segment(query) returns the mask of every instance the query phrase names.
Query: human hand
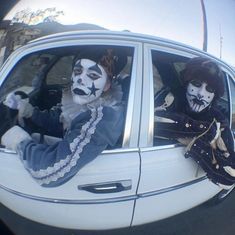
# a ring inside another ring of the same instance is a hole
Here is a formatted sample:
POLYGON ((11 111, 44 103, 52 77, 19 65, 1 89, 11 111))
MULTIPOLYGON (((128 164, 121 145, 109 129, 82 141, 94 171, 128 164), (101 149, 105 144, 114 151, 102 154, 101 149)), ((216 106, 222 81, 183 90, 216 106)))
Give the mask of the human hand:
POLYGON ((30 140, 31 138, 29 134, 20 127, 18 126, 14 126, 11 128, 6 132, 4 134, 1 139, 1 144, 5 146, 8 150, 9 149, 16 151, 17 147, 20 143, 21 142, 28 139, 30 140))
POLYGON ((23 118, 29 118, 32 116, 34 108, 33 107, 29 102, 29 99, 27 94, 22 91, 16 91, 8 94, 6 98, 3 102, 3 104, 12 109, 17 110, 18 110, 18 121, 21 126, 24 126, 24 122, 23 118))
POLYGON ((12 109, 19 110, 19 104, 20 104, 22 100, 24 100, 28 102, 28 95, 22 91, 14 91, 16 92, 12 92, 7 95, 5 100, 3 102, 4 105, 12 109))

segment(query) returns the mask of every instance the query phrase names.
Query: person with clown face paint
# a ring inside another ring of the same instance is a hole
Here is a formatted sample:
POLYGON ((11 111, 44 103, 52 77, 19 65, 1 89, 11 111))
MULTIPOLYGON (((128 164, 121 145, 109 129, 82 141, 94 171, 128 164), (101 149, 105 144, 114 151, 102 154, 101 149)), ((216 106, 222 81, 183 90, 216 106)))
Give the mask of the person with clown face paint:
POLYGON ((219 66, 213 61, 207 58, 201 57, 197 57, 187 61, 185 69, 181 72, 182 87, 174 90, 165 87, 156 94, 155 99, 155 121, 156 123, 154 132, 156 138, 160 138, 177 140, 186 146, 185 157, 191 157, 198 163, 207 174, 208 178, 214 183, 225 189, 229 189, 234 186, 235 180, 235 163, 234 142, 232 133, 229 127, 229 122, 222 112, 221 108, 216 103, 217 99, 223 96, 224 91, 223 74, 219 66))
POLYGON ((45 187, 53 187, 58 186, 66 182, 72 177, 86 164, 91 161, 109 146, 114 146, 123 132, 124 118, 124 106, 122 100, 122 94, 121 87, 113 82, 114 72, 115 68, 113 51, 108 49, 95 52, 82 52, 76 59, 73 69, 71 79, 71 87, 63 92, 61 105, 54 107, 48 111, 40 111, 37 107, 33 107, 30 103, 20 98, 19 94, 9 94, 5 101, 5 105, 13 109, 17 109, 21 118, 28 118, 38 126, 55 133, 58 136, 63 136, 62 139, 51 138, 47 137, 43 143, 38 143, 36 139, 31 136, 19 126, 15 126, 8 130, 1 138, 1 143, 8 148, 18 152, 25 167, 36 181, 41 185, 45 187))

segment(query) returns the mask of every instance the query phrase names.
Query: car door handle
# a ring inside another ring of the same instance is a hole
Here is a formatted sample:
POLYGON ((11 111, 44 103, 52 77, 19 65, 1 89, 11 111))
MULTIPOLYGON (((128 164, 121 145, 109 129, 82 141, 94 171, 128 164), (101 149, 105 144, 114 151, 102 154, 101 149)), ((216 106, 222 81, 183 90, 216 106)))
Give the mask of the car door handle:
POLYGON ((16 151, 5 148, 1 145, 0 146, 0 152, 6 153, 9 154, 17 154, 17 152, 16 151))
POLYGON ((81 185, 78 186, 79 191, 80 190, 84 190, 89 192, 98 194, 107 193, 114 193, 129 190, 132 188, 132 181, 130 180, 121 180, 119 181, 109 182, 93 184, 81 185))

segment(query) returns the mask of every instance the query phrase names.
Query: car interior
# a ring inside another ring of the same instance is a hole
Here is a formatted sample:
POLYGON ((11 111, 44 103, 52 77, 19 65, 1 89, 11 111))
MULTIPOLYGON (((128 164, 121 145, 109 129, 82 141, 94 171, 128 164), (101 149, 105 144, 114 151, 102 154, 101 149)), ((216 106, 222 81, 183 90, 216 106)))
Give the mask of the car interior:
MULTIPOLYGON (((126 106, 129 92, 130 81, 134 49, 130 47, 116 46, 110 46, 90 45, 88 46, 78 46, 64 47, 45 50, 30 54, 24 57, 15 65, 2 85, 0 91, 0 108, 1 112, 0 119, 0 136, 2 136, 5 132, 7 130, 14 125, 19 124, 17 120, 17 115, 18 111, 9 108, 4 105, 3 102, 8 93, 19 90, 22 91, 28 95, 29 101, 33 106, 37 106, 41 110, 48 110, 55 106, 61 102, 62 94, 63 90, 70 87, 72 70, 74 61, 79 54, 80 53, 85 50, 96 50, 108 48, 112 48, 115 53, 115 71, 113 80, 121 85, 123 92, 123 101, 126 106)), ((54 133, 50 133, 42 130, 28 119, 25 119, 26 126, 23 128, 31 134, 36 132, 44 135, 55 136, 60 138, 63 136, 58 136, 54 133)), ((115 148, 120 147, 122 143, 122 137, 119 142, 115 148)))
MULTIPOLYGON (((115 75, 115 81, 121 85, 123 93, 123 101, 127 105, 132 67, 134 49, 130 47, 117 46, 89 45, 85 46, 79 46, 63 47, 39 51, 28 55, 24 57, 15 65, 2 85, 0 91, 0 108, 1 112, 0 119, 0 137, 11 127, 17 124, 17 111, 8 108, 2 103, 8 93, 13 91, 20 90, 26 93, 29 97, 30 102, 33 106, 37 106, 41 110, 48 110, 61 102, 63 89, 69 87, 71 83, 70 78, 74 61, 79 53, 85 50, 93 51, 110 47, 116 52, 115 75)), ((174 90, 182 84, 180 74, 189 58, 175 54, 154 50, 152 52, 152 58, 154 82, 154 95, 163 87, 169 87, 174 90)), ((40 133, 43 135, 55 136, 61 138, 57 133, 51 133, 43 131, 28 119, 25 121, 26 125, 25 130, 32 133, 40 133)), ((225 93, 223 97, 218 100, 216 105, 218 105, 224 114, 229 115, 229 104, 228 89, 225 89, 225 93)), ((154 135, 154 146, 176 144, 177 140, 171 140, 161 139, 154 135)), ((122 137, 121 137, 115 148, 122 147, 122 137)), ((228 87, 225 80, 226 87, 228 87)))
MULTIPOLYGON (((182 86, 181 73, 185 67, 185 65, 189 58, 182 56, 174 54, 164 52, 160 51, 152 51, 152 60, 154 69, 153 70, 157 75, 153 73, 154 79, 154 83, 157 85, 154 85, 154 94, 157 95, 160 90, 164 87, 169 87, 171 91, 177 90, 177 88, 182 86)), ((228 86, 226 80, 226 76, 224 72, 224 77, 225 91, 224 96, 218 99, 215 105, 220 109, 222 113, 229 117, 230 110, 229 105, 229 101, 228 86)), ((154 146, 168 145, 173 144, 179 144, 177 140, 164 139, 157 137, 159 136, 154 135, 154 140, 153 142, 154 146)), ((154 124, 155 128, 157 128, 157 123, 154 124)))

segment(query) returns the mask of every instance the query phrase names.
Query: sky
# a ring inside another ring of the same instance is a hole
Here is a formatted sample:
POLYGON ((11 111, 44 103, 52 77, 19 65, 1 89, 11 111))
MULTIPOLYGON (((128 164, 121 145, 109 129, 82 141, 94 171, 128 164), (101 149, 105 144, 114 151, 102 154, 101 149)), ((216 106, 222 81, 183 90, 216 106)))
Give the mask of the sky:
POLYGON ((235 67, 235 0, 206 0, 205 3, 207 11, 208 31, 208 51, 220 58, 220 35, 222 38, 222 48, 221 55, 222 59, 229 63, 235 67))
MULTIPOLYGON (((201 4, 200 0, 146 0, 142 1, 132 0, 43 0, 21 0, 4 19, 11 19, 16 12, 27 8, 33 11, 40 9, 44 9, 48 7, 56 7, 56 10, 62 10, 65 14, 57 19, 63 24, 92 23, 108 29, 120 31, 124 30, 128 30, 132 32, 152 35, 165 38, 184 43, 197 48, 202 49, 203 45, 203 26, 201 4)), ((235 66, 235 42, 235 0, 204 0, 206 11, 208 27, 208 52, 222 59, 233 66, 235 66), (222 44, 222 50, 220 49, 222 44)))

